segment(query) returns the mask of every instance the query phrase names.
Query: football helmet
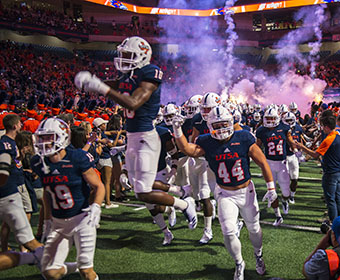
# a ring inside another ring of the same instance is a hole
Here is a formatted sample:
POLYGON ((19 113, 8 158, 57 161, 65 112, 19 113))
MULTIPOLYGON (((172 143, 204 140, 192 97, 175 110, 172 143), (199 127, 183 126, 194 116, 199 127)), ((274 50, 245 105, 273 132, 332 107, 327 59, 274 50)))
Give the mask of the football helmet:
POLYGON ((289 106, 289 111, 295 114, 297 112, 298 108, 297 104, 295 102, 291 102, 289 106))
POLYGON ((261 110, 261 105, 257 103, 257 104, 254 105, 254 108, 255 112, 260 112, 261 110))
POLYGON ((208 115, 207 125, 213 138, 220 140, 228 139, 229 137, 233 135, 234 131, 233 122, 233 117, 227 109, 222 106, 215 106, 210 112, 208 115))
POLYGON ((284 123, 290 126, 290 127, 294 127, 296 124, 296 118, 295 114, 291 112, 287 112, 283 118, 283 123, 284 123))
POLYGON ((175 116, 180 114, 180 111, 178 107, 174 104, 170 103, 165 106, 163 112, 163 117, 165 124, 169 126, 172 125, 173 121, 173 119, 175 116))
POLYGON ((40 123, 40 124, 33 136, 34 145, 38 154, 43 157, 44 156, 49 156, 53 155, 63 149, 67 147, 70 143, 70 129, 68 125, 62 120, 57 118, 48 118, 40 123))
POLYGON ((141 68, 144 66, 149 64, 151 59, 152 51, 151 47, 147 41, 142 38, 137 36, 133 36, 125 39, 121 44, 117 46, 118 57, 114 58, 114 64, 117 70, 122 71, 120 72, 126 73, 137 68, 141 68))
POLYGON ((279 108, 279 112, 281 116, 283 116, 288 112, 289 112, 288 106, 285 104, 281 104, 279 108))
POLYGON ((251 114, 253 114, 255 109, 254 108, 253 106, 249 104, 248 107, 248 112, 251 114))
POLYGON ((199 112, 199 107, 202 99, 202 95, 195 95, 191 97, 187 100, 187 101, 185 105, 186 112, 186 116, 189 120, 190 119, 196 114, 199 112))
POLYGON ((159 111, 156 118, 156 125, 160 124, 161 122, 162 124, 163 118, 163 110, 161 106, 159 109, 159 111))
POLYGON ((200 110, 203 120, 207 121, 208 119, 208 115, 212 108, 216 107, 216 106, 220 105, 221 101, 221 99, 219 95, 213 92, 209 92, 204 95, 200 104, 200 110))
POLYGON ((258 122, 259 121, 261 120, 261 114, 259 112, 255 112, 253 115, 254 120, 258 122))
POLYGON ((264 127, 271 128, 278 126, 280 122, 280 118, 277 110, 272 108, 269 108, 265 113, 263 119, 263 123, 264 127))
POLYGON ((242 119, 242 116, 240 112, 236 109, 232 111, 233 119, 234 120, 234 124, 239 123, 241 123, 242 119))

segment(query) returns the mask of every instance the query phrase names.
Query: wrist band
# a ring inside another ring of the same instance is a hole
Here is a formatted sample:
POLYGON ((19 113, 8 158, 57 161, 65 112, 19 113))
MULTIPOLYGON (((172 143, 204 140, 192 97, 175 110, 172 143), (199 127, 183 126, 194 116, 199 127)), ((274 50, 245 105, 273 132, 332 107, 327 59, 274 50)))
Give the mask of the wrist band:
POLYGON ((181 127, 174 127, 173 125, 173 133, 175 138, 180 138, 183 134, 181 127))
POLYGON ((91 146, 92 144, 92 142, 88 142, 85 144, 87 144, 91 146))
POLYGON ((275 190, 275 185, 273 181, 269 182, 266 183, 267 189, 268 190, 275 190))

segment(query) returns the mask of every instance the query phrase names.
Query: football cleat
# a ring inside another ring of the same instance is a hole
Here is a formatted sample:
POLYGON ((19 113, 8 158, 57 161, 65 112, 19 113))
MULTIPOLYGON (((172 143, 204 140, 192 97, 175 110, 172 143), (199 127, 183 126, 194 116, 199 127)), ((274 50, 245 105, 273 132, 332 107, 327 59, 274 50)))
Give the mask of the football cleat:
POLYGON ((176 212, 174 207, 170 207, 170 212, 168 217, 169 225, 170 227, 174 227, 176 224, 177 219, 176 218, 176 212))
POLYGON ((288 201, 289 201, 290 204, 295 204, 295 200, 294 196, 291 196, 288 201))
POLYGON ((119 205, 111 203, 112 204, 106 205, 105 204, 105 209, 109 209, 118 208, 119 206, 119 205))
POLYGON ((199 244, 203 245, 208 243, 211 239, 212 241, 213 235, 212 230, 209 230, 205 229, 202 237, 199 241, 199 244))
POLYGON ((234 280, 244 280, 244 273, 245 267, 245 263, 246 262, 242 261, 241 264, 236 264, 236 266, 234 276, 234 280))
POLYGON ((169 231, 169 232, 164 234, 164 239, 162 243, 163 246, 169 246, 174 238, 173 234, 171 234, 173 233, 169 231))
POLYGON ((283 218, 281 217, 277 217, 273 224, 273 226, 277 226, 276 227, 281 225, 283 222, 283 218))
POLYGON ((187 197, 191 196, 191 194, 192 190, 191 185, 187 184, 189 185, 181 186, 182 196, 179 198, 183 199, 187 197))
POLYGON ((286 216, 287 215, 289 211, 289 205, 288 201, 282 201, 282 204, 283 212, 286 216))
POLYGON ((195 207, 194 199, 190 197, 188 197, 184 199, 188 204, 188 206, 183 212, 183 213, 187 219, 189 223, 188 225, 189 229, 195 229, 197 225, 197 215, 195 207))
POLYGON ((237 231, 236 235, 239 239, 240 236, 240 233, 244 225, 244 222, 240 220, 238 220, 237 225, 237 231))
POLYGON ((256 272, 260 275, 264 275, 266 271, 265 263, 264 262, 262 257, 262 253, 260 256, 257 256, 255 253, 256 263, 256 272))
POLYGON ((211 199, 210 201, 212 205, 212 209, 213 207, 212 212, 212 219, 213 221, 216 217, 216 200, 215 199, 211 199))

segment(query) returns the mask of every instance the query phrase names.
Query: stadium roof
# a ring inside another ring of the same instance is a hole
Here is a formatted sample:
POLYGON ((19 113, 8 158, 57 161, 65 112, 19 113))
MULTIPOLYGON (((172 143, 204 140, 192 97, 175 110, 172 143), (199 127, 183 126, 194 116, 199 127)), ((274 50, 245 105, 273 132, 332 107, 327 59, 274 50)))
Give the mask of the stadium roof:
MULTIPOLYGON (((209 0, 211 1, 203 0, 193 0, 185 1, 185 7, 183 7, 183 1, 163 0, 125 0, 121 1, 124 2, 140 6, 149 7, 162 7, 165 2, 167 6, 163 8, 176 8, 199 9, 211 9, 215 8, 224 7, 226 0, 209 0)), ((272 2, 274 0, 239 0, 235 2, 234 6, 263 3, 272 2)))

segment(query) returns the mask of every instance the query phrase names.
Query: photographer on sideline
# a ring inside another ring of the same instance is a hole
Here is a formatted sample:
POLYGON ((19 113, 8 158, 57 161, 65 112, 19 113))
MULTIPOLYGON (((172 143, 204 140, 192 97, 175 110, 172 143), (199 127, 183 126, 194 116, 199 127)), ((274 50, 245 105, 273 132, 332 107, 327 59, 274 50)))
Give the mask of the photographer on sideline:
POLYGON ((333 220, 332 228, 328 232, 321 240, 311 254, 307 258, 304 263, 303 268, 303 273, 306 279, 318 279, 322 280, 329 279, 338 279, 334 276, 339 275, 339 265, 340 245, 339 247, 340 239, 340 216, 339 216, 333 220), (326 249, 331 246, 333 249, 326 249))

